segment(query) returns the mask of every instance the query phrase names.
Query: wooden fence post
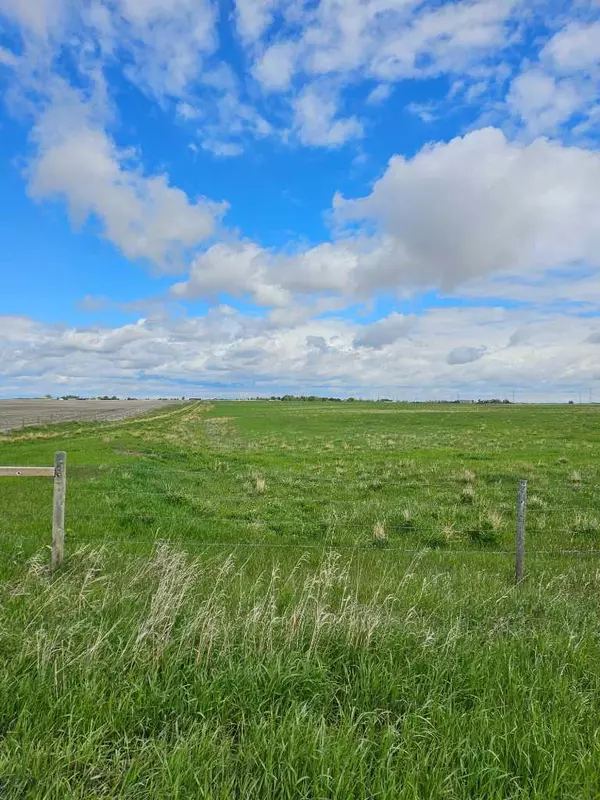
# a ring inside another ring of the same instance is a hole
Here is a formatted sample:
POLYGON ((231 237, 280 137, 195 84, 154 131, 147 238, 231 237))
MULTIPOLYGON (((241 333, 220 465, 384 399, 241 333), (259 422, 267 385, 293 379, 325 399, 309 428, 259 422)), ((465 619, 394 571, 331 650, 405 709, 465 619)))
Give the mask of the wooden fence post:
POLYGON ((524 573, 525 539, 525 522, 527 494, 527 480, 520 480, 518 489, 517 504, 516 546, 515 584, 523 581, 524 573))
POLYGON ((66 452, 55 452, 54 469, 53 517, 52 544, 52 560, 51 558, 52 569, 56 569, 62 565, 64 558, 64 531, 65 509, 66 487, 66 452))

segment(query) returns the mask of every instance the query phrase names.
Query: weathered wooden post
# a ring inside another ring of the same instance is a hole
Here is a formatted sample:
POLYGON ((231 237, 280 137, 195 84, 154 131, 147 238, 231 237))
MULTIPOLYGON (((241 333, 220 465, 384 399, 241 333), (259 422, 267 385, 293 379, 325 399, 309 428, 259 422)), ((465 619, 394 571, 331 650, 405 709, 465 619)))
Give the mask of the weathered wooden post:
POLYGON ((56 569, 62 565, 64 558, 64 532, 65 510, 66 488, 66 452, 55 452, 54 469, 53 516, 52 543, 52 556, 51 561, 52 569, 56 569))

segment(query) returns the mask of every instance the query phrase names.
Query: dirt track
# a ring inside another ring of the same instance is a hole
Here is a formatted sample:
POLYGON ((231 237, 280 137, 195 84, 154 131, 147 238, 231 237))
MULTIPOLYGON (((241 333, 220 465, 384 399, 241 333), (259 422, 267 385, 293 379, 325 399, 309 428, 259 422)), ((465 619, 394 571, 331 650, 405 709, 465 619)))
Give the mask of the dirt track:
POLYGON ((177 401, 151 400, 147 401, 133 400, 56 400, 19 399, 15 400, 0 400, 0 431, 15 429, 25 427, 73 421, 116 420, 137 415, 172 404, 177 401))

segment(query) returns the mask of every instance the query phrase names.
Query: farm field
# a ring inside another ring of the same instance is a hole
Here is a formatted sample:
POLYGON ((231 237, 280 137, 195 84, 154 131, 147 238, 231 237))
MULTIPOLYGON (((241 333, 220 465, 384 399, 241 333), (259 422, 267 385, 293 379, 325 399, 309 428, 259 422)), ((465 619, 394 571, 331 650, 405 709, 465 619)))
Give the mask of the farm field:
POLYGON ((144 413, 174 402, 173 401, 149 400, 74 400, 28 399, 6 400, 0 399, 0 431, 72 421, 117 420, 144 413))
POLYGON ((457 406, 368 403, 201 402, 157 409, 143 417, 117 421, 74 422, 0 435, 0 464, 50 465, 56 449, 68 452, 66 567, 53 577, 47 571, 53 483, 51 479, 0 479, 0 776, 2 797, 15 798, 515 798, 600 798, 600 613, 599 413, 595 406, 457 406), (516 588, 513 583, 516 488, 520 477, 528 480, 526 579, 516 588))

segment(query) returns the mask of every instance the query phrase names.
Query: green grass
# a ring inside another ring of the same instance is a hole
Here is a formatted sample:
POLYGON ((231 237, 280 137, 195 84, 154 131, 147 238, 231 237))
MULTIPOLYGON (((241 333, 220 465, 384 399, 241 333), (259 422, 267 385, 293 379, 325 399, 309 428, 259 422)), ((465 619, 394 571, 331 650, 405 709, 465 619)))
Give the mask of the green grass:
POLYGON ((70 424, 0 437, 0 464, 50 464, 55 450, 68 451, 67 564, 55 577, 47 570, 52 482, 45 479, 0 479, 0 797, 15 798, 541 798, 599 798, 600 618, 598 613, 600 528, 598 411, 593 407, 494 407, 220 402, 185 406, 118 423, 70 424), (527 580, 514 588, 512 555, 516 485, 521 476, 529 481, 527 580))

